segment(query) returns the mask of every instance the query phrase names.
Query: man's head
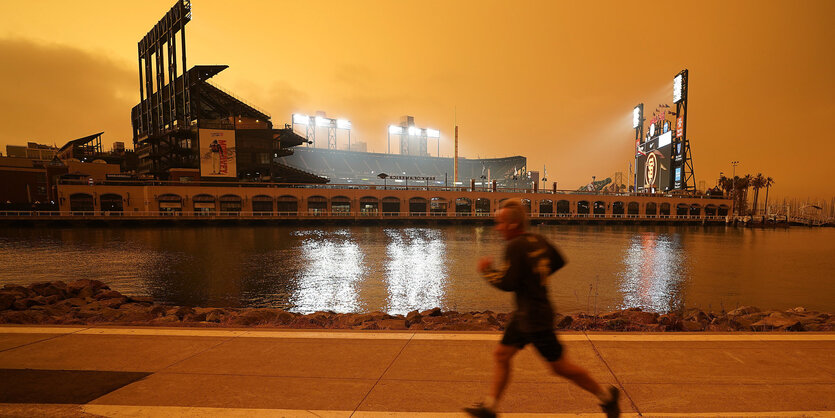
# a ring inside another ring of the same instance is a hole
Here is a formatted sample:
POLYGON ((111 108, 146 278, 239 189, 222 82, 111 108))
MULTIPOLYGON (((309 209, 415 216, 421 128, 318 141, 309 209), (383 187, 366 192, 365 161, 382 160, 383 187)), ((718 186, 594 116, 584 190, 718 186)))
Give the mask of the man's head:
POLYGON ((502 235, 505 240, 510 240, 521 234, 525 231, 527 223, 527 214, 519 199, 508 199, 501 202, 495 218, 495 229, 502 235))

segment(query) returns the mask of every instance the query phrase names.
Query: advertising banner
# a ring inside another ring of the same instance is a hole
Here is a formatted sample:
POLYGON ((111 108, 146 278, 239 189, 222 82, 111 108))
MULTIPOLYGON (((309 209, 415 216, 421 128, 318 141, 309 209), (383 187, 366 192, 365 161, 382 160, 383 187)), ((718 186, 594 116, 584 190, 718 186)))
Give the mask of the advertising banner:
POLYGON ((683 116, 679 116, 676 121, 676 138, 681 138, 683 135, 683 116))
POLYGON ((199 129, 200 175, 203 177, 228 177, 235 178, 237 175, 236 164, 236 154, 235 131, 231 130, 207 129, 199 129))

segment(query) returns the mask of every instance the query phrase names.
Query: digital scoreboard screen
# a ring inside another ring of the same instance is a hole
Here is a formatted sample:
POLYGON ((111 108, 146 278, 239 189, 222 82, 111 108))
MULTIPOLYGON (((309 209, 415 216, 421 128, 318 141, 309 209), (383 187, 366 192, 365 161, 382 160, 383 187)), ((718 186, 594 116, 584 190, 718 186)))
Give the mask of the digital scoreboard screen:
POLYGON ((648 191, 652 190, 657 192, 669 190, 671 186, 672 145, 672 131, 668 131, 660 135, 654 137, 643 143, 638 146, 637 173, 639 190, 648 191))

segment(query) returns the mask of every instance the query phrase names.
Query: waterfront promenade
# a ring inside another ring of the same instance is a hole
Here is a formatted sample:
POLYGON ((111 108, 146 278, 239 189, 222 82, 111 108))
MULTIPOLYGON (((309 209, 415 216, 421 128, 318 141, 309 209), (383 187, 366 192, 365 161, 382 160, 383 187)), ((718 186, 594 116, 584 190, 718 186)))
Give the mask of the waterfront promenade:
MULTIPOLYGON (((0 327, 0 416, 160 416, 460 417, 459 408, 482 398, 491 374, 491 353, 500 333, 461 333, 274 330, 263 328, 233 329, 5 326, 0 327)), ((604 383, 617 385, 623 392, 620 405, 627 416, 835 416, 835 366, 831 360, 835 347, 835 333, 563 333, 567 354, 604 383)), ((602 416, 593 397, 547 373, 533 350, 527 348, 515 359, 515 372, 500 412, 507 417, 602 416)))

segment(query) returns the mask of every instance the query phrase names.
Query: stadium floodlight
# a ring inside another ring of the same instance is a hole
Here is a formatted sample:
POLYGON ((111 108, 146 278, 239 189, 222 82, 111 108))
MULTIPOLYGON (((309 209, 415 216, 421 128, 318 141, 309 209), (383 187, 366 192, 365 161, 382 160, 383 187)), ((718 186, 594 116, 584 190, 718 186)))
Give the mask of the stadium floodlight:
POLYGON ((310 121, 310 120, 309 116, 300 114, 293 114, 293 124, 309 125, 310 121))
POLYGON ((421 135, 421 129, 416 127, 409 127, 408 132, 410 136, 417 136, 421 135))
POLYGON ((328 118, 323 117, 319 116, 316 116, 315 121, 317 126, 330 126, 332 121, 328 118))
POLYGON ((678 74, 674 79, 673 92, 673 102, 676 103, 680 102, 683 99, 683 95, 686 88, 686 81, 684 76, 685 72, 683 72, 678 74))
POLYGON ((336 124, 338 129, 351 129, 351 122, 347 120, 343 119, 337 119, 336 124))
POLYGON ((642 114, 641 116, 642 110, 642 105, 638 105, 640 106, 636 106, 633 110, 633 129, 637 129, 639 126, 641 122, 642 114))
POLYGON ((390 125, 389 128, 389 132, 390 134, 401 135, 403 132, 403 128, 399 126, 394 125, 390 125))
POLYGON ((438 138, 440 137, 440 133, 439 130, 438 130, 427 128, 426 131, 428 137, 433 138, 438 138))

